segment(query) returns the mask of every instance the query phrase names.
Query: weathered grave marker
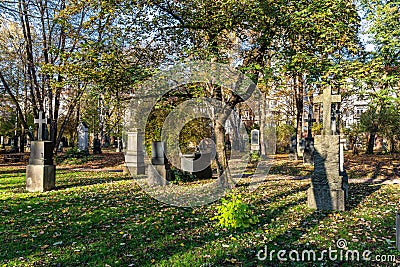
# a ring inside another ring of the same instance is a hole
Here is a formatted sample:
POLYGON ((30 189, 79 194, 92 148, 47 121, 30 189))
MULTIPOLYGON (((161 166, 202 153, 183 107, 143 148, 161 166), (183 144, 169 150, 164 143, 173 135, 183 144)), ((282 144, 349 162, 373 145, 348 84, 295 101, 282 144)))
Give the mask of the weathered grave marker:
POLYGON ((29 164, 26 169, 26 189, 31 192, 41 192, 50 190, 55 187, 55 167, 53 164, 53 145, 51 141, 43 141, 43 135, 44 131, 43 126, 47 124, 48 120, 44 119, 42 110, 39 113, 39 118, 35 119, 35 123, 39 124, 38 137, 38 141, 31 141, 31 150, 30 155, 29 164))
POLYGON ((166 150, 165 143, 160 141, 152 142, 152 156, 151 163, 148 167, 148 185, 156 185, 163 186, 167 184, 167 179, 169 172, 169 165, 167 161, 166 154, 166 150))
POLYGON ((341 103, 341 95, 332 95, 331 87, 327 87, 324 91, 323 94, 314 98, 315 103, 323 103, 323 130, 322 135, 316 135, 314 145, 315 149, 314 154, 314 173, 311 180, 311 187, 308 191, 308 207, 324 210, 345 210, 345 201, 347 193, 347 177, 342 174, 340 168, 340 136, 333 132, 331 118, 332 103, 341 103))
POLYGON ((260 149, 260 133, 258 129, 253 129, 251 132, 251 151, 253 151, 258 152, 260 149))
POLYGON ((78 133, 78 147, 79 151, 83 151, 88 153, 88 128, 85 122, 80 122, 77 129, 78 133))
POLYGON ((143 142, 144 134, 140 131, 133 131, 127 133, 127 145, 125 155, 125 166, 129 171, 133 175, 138 175, 145 174, 145 166, 144 159, 143 142))

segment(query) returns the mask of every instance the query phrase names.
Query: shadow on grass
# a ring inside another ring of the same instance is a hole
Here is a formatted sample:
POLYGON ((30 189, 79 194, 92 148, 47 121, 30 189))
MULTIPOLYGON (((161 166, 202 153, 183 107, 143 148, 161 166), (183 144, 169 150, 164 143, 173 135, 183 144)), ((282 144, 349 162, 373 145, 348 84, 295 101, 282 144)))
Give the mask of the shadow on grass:
POLYGON ((349 192, 346 205, 346 210, 350 211, 354 209, 365 199, 372 194, 377 191, 381 188, 380 184, 358 183, 350 183, 349 186, 349 192))
MULTIPOLYGON (((58 185, 55 186, 57 187, 53 190, 62 190, 79 187, 85 186, 89 186, 98 184, 102 184, 112 182, 131 180, 135 180, 135 178, 129 175, 124 175, 126 176, 121 176, 109 178, 100 177, 80 178, 79 177, 75 178, 75 177, 70 179, 72 180, 67 180, 67 178, 63 178, 63 183, 65 184, 58 185), (74 180, 78 180, 79 181, 74 181, 74 180)), ((56 179, 56 184, 57 184, 57 177, 56 179)))
MULTIPOLYGON (((315 262, 304 262, 288 261, 288 255, 290 250, 296 250, 301 252, 302 247, 294 242, 301 240, 302 235, 306 233, 309 229, 318 225, 323 220, 329 216, 332 212, 330 211, 314 211, 301 220, 299 224, 286 230, 284 233, 279 235, 257 248, 244 248, 240 249, 233 255, 235 258, 239 258, 247 262, 241 262, 240 266, 306 266, 315 266, 315 262), (282 261, 277 259, 277 255, 279 250, 285 250, 288 252, 283 257, 287 257, 287 261, 282 261), (265 260, 259 260, 257 256, 261 249, 263 251, 260 256, 265 256, 265 260), (264 250, 266 254, 264 255, 264 250)), ((226 256, 214 258, 213 261, 213 266, 239 266, 235 263, 227 262, 226 256)), ((288 207, 296 205, 297 201, 289 204, 288 207)), ((269 217, 264 220, 267 222, 273 218, 269 217)), ((287 207, 282 207, 283 209, 281 213, 285 211, 287 207)), ((273 213, 272 216, 277 216, 278 214, 273 213)), ((331 264, 330 266, 340 266, 331 264)), ((305 247, 303 249, 311 249, 305 247)))
POLYGON ((0 168, 0 179, 7 178, 8 178, 7 176, 3 176, 1 175, 10 174, 19 174, 27 172, 25 168, 17 169, 16 168, 8 169, 0 168))

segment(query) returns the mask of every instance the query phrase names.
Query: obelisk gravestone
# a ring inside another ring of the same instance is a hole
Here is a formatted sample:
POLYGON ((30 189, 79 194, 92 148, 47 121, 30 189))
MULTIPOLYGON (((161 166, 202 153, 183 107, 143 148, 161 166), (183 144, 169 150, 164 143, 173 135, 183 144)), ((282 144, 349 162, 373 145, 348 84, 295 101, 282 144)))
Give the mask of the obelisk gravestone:
POLYGON ((52 142, 43 140, 44 130, 45 132, 44 126, 49 123, 47 119, 45 119, 42 110, 39 113, 39 118, 34 120, 35 123, 38 124, 38 130, 37 141, 31 141, 31 150, 30 155, 29 164, 26 169, 26 187, 27 191, 34 192, 41 192, 50 190, 55 187, 55 167, 53 164, 53 150, 52 142))
POLYGON ((339 156, 340 152, 340 135, 332 131, 332 121, 331 117, 332 107, 332 103, 341 103, 341 95, 332 95, 331 87, 329 87, 324 90, 323 94, 314 98, 314 103, 323 103, 323 130, 322 135, 316 135, 314 142, 314 173, 311 179, 311 186, 308 191, 308 207, 324 210, 345 210, 345 202, 347 191, 347 183, 346 178, 340 171, 340 160, 339 156))

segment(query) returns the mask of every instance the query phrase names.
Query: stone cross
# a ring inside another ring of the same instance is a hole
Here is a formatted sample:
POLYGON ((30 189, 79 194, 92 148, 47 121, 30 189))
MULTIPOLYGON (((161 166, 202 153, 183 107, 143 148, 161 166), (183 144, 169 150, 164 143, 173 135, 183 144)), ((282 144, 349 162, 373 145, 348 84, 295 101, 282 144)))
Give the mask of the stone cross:
POLYGON ((43 125, 45 125, 49 123, 49 120, 44 117, 43 111, 39 111, 39 117, 37 120, 35 117, 34 122, 36 125, 37 123, 39 128, 38 131, 38 141, 43 141, 43 125))
POLYGON ((331 114, 332 107, 332 103, 340 103, 341 101, 341 95, 332 95, 332 88, 333 87, 329 86, 327 88, 323 90, 323 94, 318 96, 314 97, 314 102, 317 103, 322 103, 323 105, 323 135, 332 135, 331 114))

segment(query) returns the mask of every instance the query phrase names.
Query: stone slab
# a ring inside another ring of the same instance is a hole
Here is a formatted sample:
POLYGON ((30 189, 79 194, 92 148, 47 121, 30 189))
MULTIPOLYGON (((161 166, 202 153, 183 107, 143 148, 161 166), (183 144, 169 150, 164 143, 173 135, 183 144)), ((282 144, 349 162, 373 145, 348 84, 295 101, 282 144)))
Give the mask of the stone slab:
POLYGON ((26 190, 30 192, 42 192, 51 190, 55 188, 55 165, 27 165, 26 172, 26 190))

